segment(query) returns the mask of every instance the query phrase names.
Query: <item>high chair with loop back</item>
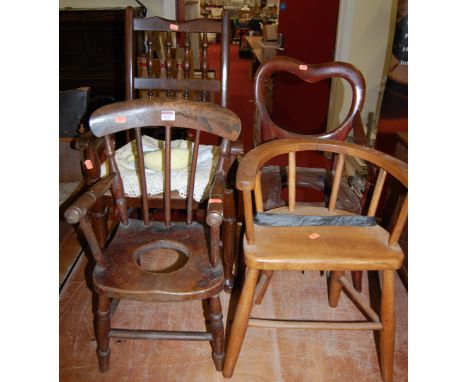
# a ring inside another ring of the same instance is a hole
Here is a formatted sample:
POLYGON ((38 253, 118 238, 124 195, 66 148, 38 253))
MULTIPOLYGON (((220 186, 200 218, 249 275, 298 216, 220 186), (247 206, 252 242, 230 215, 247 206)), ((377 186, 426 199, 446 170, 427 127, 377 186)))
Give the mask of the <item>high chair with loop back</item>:
POLYGON ((230 143, 238 138, 240 131, 240 120, 232 111, 214 104, 185 100, 163 99, 138 99, 107 105, 94 112, 90 119, 90 129, 96 137, 103 137, 110 170, 108 175, 101 179, 68 208, 65 214, 69 223, 78 223, 86 238, 96 264, 93 272, 93 286, 98 298, 95 324, 100 371, 104 372, 109 368, 110 337, 144 339, 207 340, 212 343, 214 361, 217 370, 221 370, 224 356, 223 343, 224 332, 219 294, 223 288, 224 277, 220 246, 220 227, 223 221, 224 191, 227 173, 231 164, 230 157, 230 143), (192 213, 195 174, 198 170, 199 140, 194 142, 188 170, 190 174, 186 200, 186 220, 182 221, 172 221, 171 162, 173 156, 171 146, 171 134, 175 128, 188 128, 213 134, 220 137, 219 156, 210 189, 205 221, 194 221, 192 213), (120 299, 137 300, 147 302, 174 302, 190 300, 208 300, 211 328, 208 332, 157 331, 111 328, 111 316, 120 299), (143 220, 129 218, 124 186, 116 161, 112 137, 116 132, 134 129, 136 140, 136 159, 141 188, 143 220), (163 158, 162 178, 164 216, 162 221, 150 220, 146 183, 150 181, 147 156, 143 154, 141 127, 154 127, 163 126, 165 133, 164 147, 161 154, 163 158), (102 249, 90 221, 90 212, 94 205, 110 189, 121 223, 102 249))
POLYGON ((246 276, 236 311, 228 344, 223 374, 226 378, 232 376, 245 335, 248 326, 269 328, 331 330, 375 330, 380 332, 380 359, 383 381, 392 381, 395 323, 394 284, 395 271, 400 268, 404 255, 397 242, 407 218, 407 196, 400 210, 394 227, 388 232, 376 223, 375 214, 386 177, 391 175, 407 189, 408 182, 407 165, 400 160, 372 149, 350 143, 312 138, 285 138, 260 145, 245 155, 239 166, 236 182, 237 188, 242 191, 245 211, 245 234, 243 242, 246 276), (263 279, 257 284, 260 272, 272 273, 279 270, 289 270, 329 271, 329 304, 332 308, 337 306, 341 290, 345 289, 367 320, 358 322, 330 322, 251 318, 250 314, 254 301, 260 304, 267 287, 263 279), (295 158, 298 153, 306 150, 332 153, 338 157, 328 207, 314 207, 297 203, 295 198, 296 182, 295 158), (373 164, 379 171, 375 187, 366 216, 338 210, 337 203, 346 156, 354 156, 373 164), (272 157, 287 154, 289 159, 288 174, 288 206, 264 210, 261 186, 262 168, 272 157), (382 282, 380 315, 376 313, 363 295, 356 290, 346 276, 344 272, 357 270, 382 271, 382 282), (253 207, 252 190, 254 194, 255 212, 253 207))

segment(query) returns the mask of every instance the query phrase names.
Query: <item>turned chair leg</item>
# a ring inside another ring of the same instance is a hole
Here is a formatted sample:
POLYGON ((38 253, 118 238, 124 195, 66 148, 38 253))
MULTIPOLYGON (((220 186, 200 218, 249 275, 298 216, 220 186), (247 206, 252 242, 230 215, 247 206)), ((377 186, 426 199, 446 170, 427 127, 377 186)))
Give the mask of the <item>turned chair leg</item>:
POLYGON ((99 369, 101 373, 107 372, 109 367, 110 347, 109 345, 110 341, 109 335, 110 329, 110 315, 111 311, 110 306, 110 298, 100 295, 98 297, 98 304, 96 314, 96 327, 97 351, 99 365, 99 369))
POLYGON ((224 288, 225 292, 231 293, 234 285, 233 270, 233 265, 235 248, 236 232, 237 225, 236 222, 236 216, 234 195, 234 191, 230 189, 224 189, 224 205, 222 229, 223 235, 223 251, 225 264, 224 265, 224 273, 225 277, 224 288))
POLYGON ((215 365, 217 372, 222 370, 225 354, 224 353, 224 330, 222 309, 219 296, 209 297, 209 315, 211 327, 212 340, 213 352, 212 354, 215 365))
POLYGON ((264 296, 269 285, 273 274, 273 271, 262 270, 260 273, 256 291, 254 303, 257 304, 261 304, 263 300, 264 296))
POLYGON ((105 207, 103 204, 102 198, 99 198, 93 208, 91 212, 91 216, 93 227, 95 231, 100 247, 103 248, 107 240, 108 234, 108 215, 105 207))
POLYGON ((223 376, 229 378, 232 376, 245 336, 252 307, 259 272, 257 269, 247 268, 243 289, 239 300, 231 330, 230 338, 229 339, 223 371, 223 376))
POLYGON ((394 355, 395 333, 395 315, 394 292, 394 278, 395 272, 392 270, 385 270, 383 273, 383 279, 381 303, 380 320, 382 324, 382 329, 380 333, 380 349, 381 371, 384 382, 391 382, 393 378, 393 363, 394 355))
POLYGON ((330 276, 329 283, 329 295, 328 293, 329 305, 332 307, 336 307, 338 304, 342 288, 342 284, 338 279, 344 275, 344 271, 332 271, 330 276))

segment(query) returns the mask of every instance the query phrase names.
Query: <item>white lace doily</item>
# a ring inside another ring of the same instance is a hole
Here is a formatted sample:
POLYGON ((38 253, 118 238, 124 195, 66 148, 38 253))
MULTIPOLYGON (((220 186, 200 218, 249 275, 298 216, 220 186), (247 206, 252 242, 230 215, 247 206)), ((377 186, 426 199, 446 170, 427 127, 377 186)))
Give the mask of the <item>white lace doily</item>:
MULTIPOLYGON (((194 200, 199 202, 207 197, 218 159, 218 146, 199 145, 199 149, 196 170, 194 189, 194 200)), ((134 158, 137 156, 135 140, 116 150, 115 157, 124 186, 125 194, 131 197, 137 197, 141 195, 140 183, 138 175, 135 169, 136 165, 134 158)), ((178 191, 179 195, 185 198, 187 194, 188 183, 190 171, 190 165, 184 168, 171 171, 171 191, 178 191)), ((164 175, 163 171, 154 171, 149 169, 145 169, 148 195, 156 195, 163 192, 164 182, 164 175)), ((146 152, 164 149, 164 141, 158 140, 148 136, 142 135, 142 141, 143 151, 146 152)), ((193 143, 183 140, 176 140, 171 142, 171 148, 188 149, 192 158, 193 143)), ((109 173, 107 161, 101 165, 101 177, 105 176, 109 173)))

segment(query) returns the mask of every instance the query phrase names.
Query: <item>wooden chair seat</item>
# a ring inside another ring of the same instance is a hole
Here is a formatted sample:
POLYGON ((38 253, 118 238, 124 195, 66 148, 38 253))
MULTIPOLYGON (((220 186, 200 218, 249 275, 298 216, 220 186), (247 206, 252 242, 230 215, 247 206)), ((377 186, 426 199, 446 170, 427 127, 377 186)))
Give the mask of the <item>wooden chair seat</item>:
POLYGON ((147 228, 142 220, 130 219, 127 227, 120 225, 113 240, 105 253, 109 261, 110 266, 105 269, 96 268, 94 274, 94 285, 98 293, 106 293, 109 297, 149 301, 175 301, 203 299, 220 292, 223 287, 223 270, 221 266, 215 268, 211 266, 208 256, 208 250, 205 231, 203 226, 195 222, 189 227, 186 222, 174 222, 170 228, 166 228, 162 222, 151 222, 147 228), (187 259, 184 265, 185 255, 187 259), (175 261, 166 262, 170 259, 175 261))
MULTIPOLYGON (((273 227, 254 224, 255 244, 249 245, 245 239, 243 244, 246 266, 258 269, 281 270, 362 270, 400 269, 404 256, 400 246, 388 247, 389 233, 378 225, 367 227, 345 226, 314 226, 292 227, 273 227), (320 235, 315 239, 309 238, 312 233, 320 235)), ((316 207, 317 213, 312 215, 325 216, 326 208, 316 207)), ((336 215, 342 215, 339 210, 336 215)), ((359 216, 350 214, 347 216, 359 216)))

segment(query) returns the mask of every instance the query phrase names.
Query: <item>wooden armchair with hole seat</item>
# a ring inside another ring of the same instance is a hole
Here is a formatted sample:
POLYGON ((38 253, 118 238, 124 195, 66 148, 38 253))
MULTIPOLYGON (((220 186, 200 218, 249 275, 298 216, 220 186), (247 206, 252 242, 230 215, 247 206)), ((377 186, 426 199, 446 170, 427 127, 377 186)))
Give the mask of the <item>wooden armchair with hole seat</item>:
POLYGON ((404 255, 397 242, 407 219, 407 195, 392 229, 388 232, 377 224, 374 218, 386 177, 392 177, 407 189, 408 177, 406 164, 395 158, 372 149, 351 143, 313 138, 286 138, 265 143, 248 152, 240 162, 235 186, 242 191, 245 212, 245 234, 243 242, 246 276, 235 314, 228 343, 223 375, 228 378, 232 376, 248 326, 269 328, 331 330, 375 330, 380 332, 380 362, 383 381, 392 381, 394 349, 395 319, 394 288, 395 271, 401 267, 404 255), (305 270, 316 271, 326 271, 329 275, 329 306, 337 307, 341 290, 345 289, 354 303, 364 315, 363 321, 337 322, 303 321, 293 320, 250 318, 253 302, 261 303, 267 287, 263 279, 257 284, 260 272, 271 273, 278 270, 289 271, 305 270), (314 207, 297 203, 295 198, 296 182, 296 171, 295 158, 297 153, 308 150, 331 153, 338 157, 328 207, 314 207), (344 163, 346 156, 354 156, 371 163, 379 169, 377 182, 371 199, 367 216, 337 209, 344 163), (286 154, 288 158, 288 206, 265 210, 262 200, 262 167, 272 158, 286 154), (363 295, 356 290, 346 276, 346 271, 382 271, 380 314, 376 313, 363 295), (253 209, 252 190, 254 194, 256 214, 253 209))
POLYGON ((223 290, 224 276, 220 245, 220 229, 223 219, 226 177, 230 164, 230 144, 238 138, 241 126, 239 118, 231 111, 214 104, 184 100, 162 99, 138 99, 106 105, 94 112, 90 119, 90 129, 96 137, 103 137, 110 168, 109 174, 96 183, 67 209, 65 216, 69 223, 79 223, 94 257, 93 285, 97 298, 96 321, 95 326, 98 345, 97 350, 100 370, 104 372, 109 368, 110 337, 143 339, 206 340, 212 342, 214 362, 217 370, 221 370, 224 357, 223 340, 224 332, 219 294, 223 290), (220 137, 219 157, 210 190, 205 222, 194 221, 191 207, 194 197, 194 178, 198 168, 196 159, 199 151, 199 142, 195 141, 189 170, 191 175, 186 198, 186 221, 173 221, 171 211, 174 206, 171 189, 171 134, 177 128, 208 132, 220 137), (164 217, 162 221, 150 220, 149 203, 146 187, 142 187, 142 220, 129 218, 128 203, 118 166, 112 137, 118 132, 133 128, 136 138, 138 174, 143 185, 149 182, 145 165, 147 159, 143 153, 141 129, 149 126, 164 126, 165 136, 163 153, 164 167, 162 172, 164 217), (136 300, 146 302, 173 302, 192 300, 208 300, 210 328, 207 332, 171 332, 128 329, 111 327, 111 317, 120 299, 136 300), (102 249, 90 220, 90 211, 109 189, 121 222, 102 249), (174 118, 168 120, 164 117, 169 110, 174 118))
MULTIPOLYGON (((256 111, 253 137, 255 146, 274 139, 313 136, 319 138, 344 141, 352 130, 354 142, 364 146, 366 141, 360 114, 364 105, 365 93, 365 81, 360 71, 352 65, 344 62, 333 62, 311 65, 286 56, 278 56, 260 66, 255 75, 255 95, 256 111), (352 100, 346 117, 336 128, 321 134, 311 135, 301 134, 286 130, 272 121, 269 111, 267 97, 267 87, 274 75, 286 71, 311 84, 336 78, 341 78, 349 84, 352 91, 352 100)), ((329 172, 326 168, 310 168, 311 162, 316 166, 330 166, 330 161, 317 153, 310 154, 300 153, 297 158, 297 168, 296 172, 298 187, 306 193, 311 194, 310 189, 315 190, 315 198, 326 197, 326 189, 331 187, 329 172)), ((268 209, 286 205, 281 195, 288 180, 283 166, 287 164, 285 158, 277 158, 265 168, 262 178, 263 202, 268 209)), ((366 198, 361 199, 355 194, 346 180, 342 178, 338 208, 359 214, 366 204, 366 198)), ((356 288, 360 291, 362 274, 358 272, 353 272, 353 282, 356 288)), ((326 198, 324 202, 312 202, 311 205, 323 205, 327 202, 326 198)), ((369 167, 369 174, 373 177, 373 168, 369 167)), ((368 188, 373 183, 368 182, 368 188)))
MULTIPOLYGON (((125 87, 127 100, 137 99, 142 95, 147 98, 188 99, 216 103, 216 101, 223 107, 228 107, 229 47, 230 32, 229 23, 229 12, 224 12, 222 20, 208 20, 203 18, 181 22, 155 17, 140 18, 135 15, 133 8, 127 7, 125 11, 125 87), (174 40, 182 43, 184 54, 182 64, 183 78, 178 78, 174 70, 174 60, 160 59, 166 74, 164 79, 160 77, 158 68, 153 67, 154 59, 162 54, 166 57, 171 57, 174 40), (220 55, 219 80, 209 78, 208 50, 210 46, 208 39, 208 33, 215 33, 220 39, 220 55), (146 67, 147 77, 138 76, 137 61, 137 46, 142 45, 145 32, 147 37, 146 67), (192 55, 192 44, 193 40, 200 44, 200 56, 199 64, 195 65, 196 58, 192 55), (194 78, 194 70, 199 67, 201 78, 194 78), (155 33, 164 36, 163 40, 157 39, 155 33), (210 98, 210 94, 216 94, 216 98, 210 98), (156 41, 161 43, 157 50, 156 41)), ((225 289, 231 292, 233 285, 232 264, 233 264, 236 217, 234 195, 234 179, 232 185, 224 190, 225 203, 222 232, 223 238, 222 242, 225 264, 225 289)), ((106 210, 114 203, 108 192, 103 197, 95 212, 94 224, 100 233, 98 237, 101 243, 107 235, 107 225, 106 210)), ((99 173, 99 169, 106 156, 97 150, 103 146, 99 139, 87 142, 90 177, 94 179, 99 173)), ((187 134, 180 129, 176 134, 194 143, 198 142, 219 146, 219 137, 208 131, 196 130, 189 130, 187 134)), ((163 194, 151 195, 147 198, 148 208, 155 210, 163 208, 163 194)), ((132 195, 126 194, 125 198, 128 206, 133 207, 142 212, 141 195, 132 195)), ((186 198, 173 192, 173 209, 185 209, 187 202, 186 198)), ((242 146, 238 140, 231 145, 230 154, 232 163, 242 152, 242 146)), ((193 211, 199 211, 204 209, 199 202, 191 200, 193 211)), ((127 129, 127 142, 134 138, 127 129)), ((157 135, 162 134, 159 129, 157 135)))

